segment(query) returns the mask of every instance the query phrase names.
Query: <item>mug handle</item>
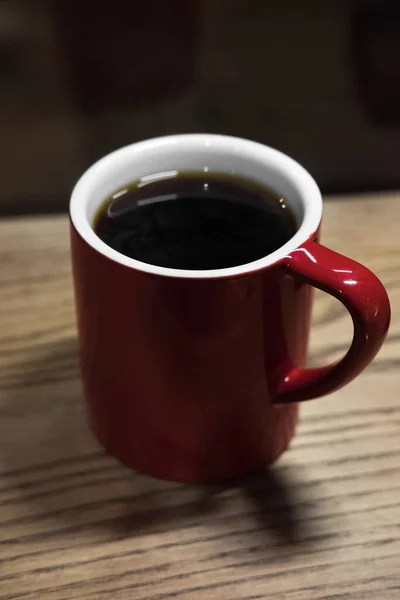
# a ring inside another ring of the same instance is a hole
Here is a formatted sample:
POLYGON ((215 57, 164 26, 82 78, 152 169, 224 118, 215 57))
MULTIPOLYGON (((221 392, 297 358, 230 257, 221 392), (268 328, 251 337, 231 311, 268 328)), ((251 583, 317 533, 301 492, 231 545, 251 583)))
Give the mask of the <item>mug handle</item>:
POLYGON ((295 402, 311 399, 333 392, 350 382, 371 362, 379 350, 385 338, 390 322, 390 303, 385 289, 377 277, 364 266, 311 240, 310 240, 294 251, 284 259, 288 273, 298 279, 330 294, 342 302, 352 317, 354 328, 353 340, 347 354, 337 362, 324 367, 304 369, 293 367, 278 386, 276 402, 280 403, 295 402))

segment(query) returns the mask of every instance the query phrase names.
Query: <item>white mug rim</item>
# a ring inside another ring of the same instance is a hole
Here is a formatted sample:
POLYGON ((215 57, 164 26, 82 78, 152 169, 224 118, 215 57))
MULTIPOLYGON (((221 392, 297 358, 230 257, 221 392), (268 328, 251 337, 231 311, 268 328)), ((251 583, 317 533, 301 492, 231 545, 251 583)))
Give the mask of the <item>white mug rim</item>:
POLYGON ((257 142, 237 137, 213 134, 179 134, 154 138, 130 144, 108 154, 99 160, 83 173, 73 189, 70 202, 70 216, 72 224, 79 235, 95 250, 107 258, 126 267, 154 275, 192 279, 210 279, 250 274, 270 266, 280 261, 311 238, 319 228, 322 216, 322 200, 320 191, 314 179, 302 166, 290 157, 275 149, 257 142), (225 148, 254 158, 271 168, 279 169, 285 179, 295 186, 302 205, 303 213, 302 222, 293 237, 276 251, 255 261, 229 268, 210 270, 185 270, 162 267, 142 262, 126 256, 113 249, 100 239, 94 231, 87 214, 87 206, 98 177, 112 171, 121 160, 126 160, 129 155, 133 162, 140 152, 163 148, 168 152, 168 146, 187 143, 210 147, 225 148))

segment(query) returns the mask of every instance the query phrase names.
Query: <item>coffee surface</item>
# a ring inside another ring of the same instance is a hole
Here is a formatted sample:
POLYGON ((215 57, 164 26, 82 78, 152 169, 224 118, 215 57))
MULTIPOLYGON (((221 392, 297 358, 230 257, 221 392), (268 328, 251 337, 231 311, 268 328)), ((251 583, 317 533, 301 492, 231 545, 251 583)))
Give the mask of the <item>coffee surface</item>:
POLYGON ((293 214, 284 201, 269 190, 240 177, 207 172, 173 172, 144 177, 109 196, 100 207, 94 219, 94 231, 109 246, 124 255, 149 264, 176 269, 195 270, 207 270, 227 268, 249 263, 270 254, 286 243, 295 234, 297 227, 293 214))

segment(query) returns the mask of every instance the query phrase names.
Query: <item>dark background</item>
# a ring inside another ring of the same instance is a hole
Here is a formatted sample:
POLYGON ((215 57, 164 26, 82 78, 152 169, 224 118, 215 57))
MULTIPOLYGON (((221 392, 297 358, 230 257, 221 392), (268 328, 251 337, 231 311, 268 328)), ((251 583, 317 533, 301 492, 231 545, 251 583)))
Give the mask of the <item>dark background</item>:
POLYGON ((400 188, 400 1, 311 0, 150 0, 144 1, 106 0, 0 0, 0 176, 0 214, 65 211, 72 186, 83 170, 96 159, 119 146, 148 137, 179 132, 216 132, 237 135, 261 141, 292 155, 311 171, 325 193, 400 188))

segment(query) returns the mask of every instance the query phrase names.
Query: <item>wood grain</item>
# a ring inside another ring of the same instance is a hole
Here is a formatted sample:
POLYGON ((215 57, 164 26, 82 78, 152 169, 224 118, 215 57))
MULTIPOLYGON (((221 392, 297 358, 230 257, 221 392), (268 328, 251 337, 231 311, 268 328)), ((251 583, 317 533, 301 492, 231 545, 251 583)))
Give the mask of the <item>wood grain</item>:
MULTIPOLYGON (((269 472, 226 487, 194 487, 155 481, 128 471, 103 454, 88 432, 84 417, 76 353, 76 339, 68 245, 67 219, 62 217, 4 220, 0 225, 0 599, 133 599, 162 600, 169 598, 231 600, 275 598, 280 600, 393 599, 400 597, 400 406, 399 402, 400 294, 400 194, 330 200, 326 203, 323 243, 366 264, 382 278, 388 289, 394 311, 390 337, 374 363, 357 380, 343 390, 324 399, 304 404, 298 435, 287 452, 269 472)), ((348 316, 337 302, 323 293, 317 293, 311 349, 311 362, 322 364, 343 353, 349 345, 351 330, 348 316)))

